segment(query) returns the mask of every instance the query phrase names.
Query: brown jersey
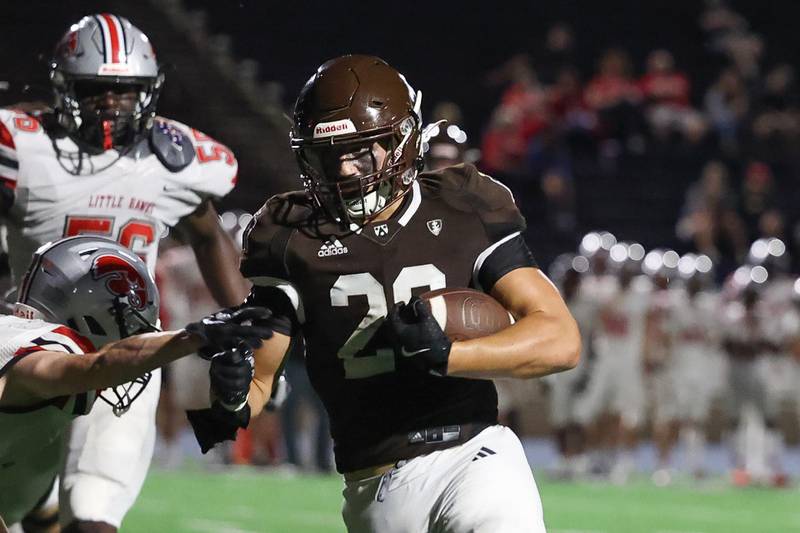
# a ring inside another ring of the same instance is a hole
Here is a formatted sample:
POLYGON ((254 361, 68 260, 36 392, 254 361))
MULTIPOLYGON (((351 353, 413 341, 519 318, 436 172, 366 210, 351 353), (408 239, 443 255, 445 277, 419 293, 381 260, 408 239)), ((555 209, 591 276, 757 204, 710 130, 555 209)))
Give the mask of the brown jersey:
POLYGON ((388 221, 372 223, 346 231, 325 218, 322 210, 315 209, 302 191, 272 197, 256 215, 245 236, 245 254, 240 269, 255 285, 249 301, 270 307, 278 319, 286 319, 275 328, 284 333, 301 333, 306 342, 306 365, 312 383, 330 414, 338 470, 345 472, 411 457, 463 442, 476 429, 497 422, 497 398, 493 383, 488 380, 406 375, 395 371, 395 355, 387 335, 384 320, 390 306, 424 292, 446 287, 471 287, 489 291, 496 280, 512 269, 536 265, 521 236, 525 223, 508 188, 466 164, 420 175, 395 214, 388 221))

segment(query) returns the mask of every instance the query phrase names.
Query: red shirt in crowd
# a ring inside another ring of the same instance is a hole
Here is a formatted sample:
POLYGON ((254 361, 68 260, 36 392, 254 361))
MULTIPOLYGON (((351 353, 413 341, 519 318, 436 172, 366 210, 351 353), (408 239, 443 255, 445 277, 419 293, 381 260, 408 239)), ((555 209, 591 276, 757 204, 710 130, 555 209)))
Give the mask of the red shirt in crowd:
POLYGON ((669 104, 679 107, 689 107, 690 84, 687 77, 683 73, 677 72, 655 72, 644 75, 639 82, 639 87, 644 97, 651 103, 665 104, 669 104))
POLYGON ((598 75, 589 82, 585 90, 585 100, 588 106, 596 110, 607 109, 626 102, 636 104, 641 98, 641 93, 636 83, 632 80, 621 76, 611 75, 598 75))

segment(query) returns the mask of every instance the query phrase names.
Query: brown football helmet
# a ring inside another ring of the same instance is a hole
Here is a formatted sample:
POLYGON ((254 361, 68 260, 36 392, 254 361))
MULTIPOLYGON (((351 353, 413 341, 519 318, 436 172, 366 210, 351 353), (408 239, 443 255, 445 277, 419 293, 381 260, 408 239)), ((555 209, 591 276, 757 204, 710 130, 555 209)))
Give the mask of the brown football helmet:
POLYGON ((299 165, 304 185, 319 207, 344 227, 369 221, 408 191, 423 164, 421 150, 421 92, 415 93, 402 74, 377 57, 361 55, 346 55, 323 63, 303 87, 295 105, 291 144, 299 165), (331 166, 330 161, 337 155, 366 149, 372 158, 372 172, 352 177, 341 177, 331 166), (379 169, 370 147, 377 141, 388 153, 379 169))

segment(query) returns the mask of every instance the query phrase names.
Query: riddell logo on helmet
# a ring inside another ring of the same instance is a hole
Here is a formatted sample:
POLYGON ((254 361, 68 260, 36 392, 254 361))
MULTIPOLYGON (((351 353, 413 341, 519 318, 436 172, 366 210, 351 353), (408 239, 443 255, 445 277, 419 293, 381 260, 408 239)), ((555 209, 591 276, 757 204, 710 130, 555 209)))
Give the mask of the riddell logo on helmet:
POLYGON ((127 297, 129 305, 139 311, 144 311, 148 302, 147 285, 145 280, 132 264, 122 257, 114 255, 101 255, 95 259, 92 268, 93 279, 100 280, 106 277, 106 286, 110 294, 121 297, 127 297))
POLYGON ((127 64, 105 63, 100 66, 98 70, 98 75, 132 75, 133 73, 130 66, 127 64))
POLYGON ((356 133, 357 131, 356 127, 350 119, 344 119, 330 122, 319 123, 314 127, 313 138, 325 137, 343 134, 356 133))

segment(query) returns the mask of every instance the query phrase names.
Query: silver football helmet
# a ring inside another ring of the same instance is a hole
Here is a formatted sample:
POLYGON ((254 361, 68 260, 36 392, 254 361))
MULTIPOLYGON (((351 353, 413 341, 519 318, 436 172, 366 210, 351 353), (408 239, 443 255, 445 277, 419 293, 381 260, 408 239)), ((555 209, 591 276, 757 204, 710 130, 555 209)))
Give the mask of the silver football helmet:
MULTIPOLYGON (((37 250, 30 266, 20 285, 15 311, 16 315, 28 318, 35 318, 66 325, 90 340, 97 349, 110 342, 139 333, 159 330, 156 326, 159 307, 159 296, 155 283, 142 259, 125 247, 107 238, 87 235, 70 237, 44 245, 37 250)), ((149 373, 134 381, 105 391, 99 396, 112 406, 116 414, 122 414, 129 408, 130 404, 144 389, 150 378, 149 373)))
POLYGON ((72 25, 56 46, 50 67, 50 75, 56 99, 55 106, 60 122, 69 133, 85 141, 91 146, 104 149, 131 145, 137 136, 152 128, 158 98, 164 79, 157 62, 154 50, 147 36, 126 19, 112 14, 103 13, 83 17, 78 23, 72 25), (101 94, 110 88, 119 93, 136 93, 135 101, 123 108, 104 110, 88 104, 88 100, 101 94))

